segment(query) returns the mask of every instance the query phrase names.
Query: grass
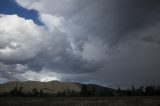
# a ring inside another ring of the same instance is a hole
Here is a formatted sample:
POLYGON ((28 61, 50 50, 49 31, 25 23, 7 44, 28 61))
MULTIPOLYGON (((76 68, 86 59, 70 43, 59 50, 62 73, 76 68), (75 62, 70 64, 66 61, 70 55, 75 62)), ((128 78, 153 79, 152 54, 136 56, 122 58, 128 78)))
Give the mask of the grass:
POLYGON ((80 92, 81 88, 80 85, 76 84, 77 83, 63 82, 56 81, 44 82, 32 81, 18 82, 18 83, 15 81, 11 82, 9 82, 4 84, 0 84, 0 92, 8 92, 14 89, 16 85, 16 82, 17 84, 17 88, 21 87, 22 85, 23 89, 24 94, 25 93, 32 92, 32 90, 36 88, 38 90, 42 89, 44 92, 54 94, 54 93, 63 92, 64 90, 68 90, 73 91, 80 92))
POLYGON ((65 97, 67 98, 58 97, 60 98, 44 97, 45 98, 41 97, 3 97, 5 98, 0 98, 0 106, 160 106, 160 97, 83 97, 69 98, 65 97))
POLYGON ((102 97, 88 97, 82 98, 84 97, 68 98, 60 98, 44 97, 45 98, 39 97, 6 97, 4 98, 0 98, 0 106, 160 106, 160 97, 102 97))

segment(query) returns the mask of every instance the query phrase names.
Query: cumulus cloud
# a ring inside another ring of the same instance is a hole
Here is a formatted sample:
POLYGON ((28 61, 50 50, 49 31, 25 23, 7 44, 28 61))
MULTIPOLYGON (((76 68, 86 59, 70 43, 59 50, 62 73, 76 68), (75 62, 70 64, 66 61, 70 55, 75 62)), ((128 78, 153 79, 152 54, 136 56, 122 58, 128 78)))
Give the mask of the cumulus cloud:
POLYGON ((32 20, 26 20, 23 18, 19 17, 16 15, 1 15, 0 22, 0 31, 1 37, 0 41, 1 43, 0 56, 0 60, 4 62, 8 62, 23 61, 30 59, 37 55, 40 50, 41 52, 42 47, 46 45, 43 42, 43 44, 40 42, 47 40, 46 38, 47 35, 44 28, 36 25, 32 20))
POLYGON ((82 58, 81 59, 81 55, 75 53, 72 46, 70 46, 74 43, 70 40, 70 36, 67 35, 67 29, 66 31, 61 27, 63 23, 61 21, 62 19, 55 16, 47 15, 43 15, 39 18, 43 20, 44 20, 45 26, 39 26, 35 24, 32 20, 27 20, 23 18, 16 15, 1 15, 0 22, 1 20, 0 28, 1 26, 0 34, 1 32, 1 41, 2 43, 0 51, 0 59, 2 63, 1 69, 2 75, 1 77, 4 78, 11 80, 11 79, 15 80, 17 76, 18 77, 22 80, 37 80, 44 81, 58 79, 56 76, 53 76, 49 77, 49 73, 45 75, 45 73, 41 71, 45 68, 53 72, 64 73, 81 73, 86 72, 93 71, 92 68, 97 66, 95 62, 90 62, 82 58), (52 28, 53 25, 56 28, 52 28), (39 77, 34 77, 37 75, 39 77), (54 23, 50 25, 50 23, 54 23))
POLYGON ((49 32, 48 33, 46 28, 41 26, 36 25, 32 20, 27 20, 16 15, 5 15, 1 14, 0 21, 0 33, 1 35, 0 40, 1 44, 0 53, 1 66, 0 69, 2 74, 1 75, 2 79, 3 77, 5 78, 12 79, 8 77, 12 77, 14 78, 16 74, 23 73, 31 69, 28 66, 27 62, 36 57, 40 52, 45 50, 46 49, 50 49, 49 45, 51 45, 47 42, 49 42, 50 38, 55 38, 53 34, 52 36, 49 32))
POLYGON ((59 17, 48 14, 40 14, 40 18, 39 16, 40 19, 52 33, 53 30, 58 30, 63 31, 63 24, 62 26, 63 21, 63 17, 59 17))
POLYGON ((24 73, 22 74, 17 74, 16 77, 22 81, 30 80, 31 81, 37 81, 46 82, 56 80, 60 80, 60 76, 59 78, 60 75, 56 73, 52 72, 47 72, 47 70, 43 71, 45 70, 43 70, 39 72, 31 71, 29 70, 24 73))

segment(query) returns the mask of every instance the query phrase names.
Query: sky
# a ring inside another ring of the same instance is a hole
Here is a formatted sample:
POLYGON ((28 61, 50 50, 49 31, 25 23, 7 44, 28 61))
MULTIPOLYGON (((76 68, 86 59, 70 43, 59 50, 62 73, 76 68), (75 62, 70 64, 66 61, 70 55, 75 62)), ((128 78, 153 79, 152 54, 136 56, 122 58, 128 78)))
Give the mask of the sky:
POLYGON ((135 85, 135 86, 146 85, 160 85, 160 17, 160 0, 0 0, 0 83, 16 80, 25 81, 29 80, 40 81, 49 81, 54 80, 87 83, 93 83, 111 87, 123 87, 135 85))

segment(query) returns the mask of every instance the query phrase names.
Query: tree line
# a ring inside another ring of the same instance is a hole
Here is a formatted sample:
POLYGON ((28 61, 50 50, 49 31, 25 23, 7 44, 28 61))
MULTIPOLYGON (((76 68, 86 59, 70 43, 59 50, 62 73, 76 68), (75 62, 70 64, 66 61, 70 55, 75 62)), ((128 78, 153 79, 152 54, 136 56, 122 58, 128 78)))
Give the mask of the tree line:
POLYGON ((120 89, 122 88, 115 89, 111 89, 113 90, 106 88, 102 91, 97 91, 96 87, 94 86, 93 86, 89 88, 87 85, 83 84, 81 87, 81 92, 77 92, 68 90, 65 90, 61 92, 55 93, 57 94, 52 94, 44 92, 44 90, 42 89, 38 90, 37 88, 32 89, 32 92, 28 92, 28 93, 23 92, 23 89, 22 85, 21 87, 16 87, 10 91, 8 92, 2 92, 0 93, 0 97, 8 96, 25 97, 43 97, 47 96, 58 97, 92 97, 97 96, 101 97, 110 96, 160 96, 160 86, 149 86, 136 88, 133 86, 132 85, 131 89, 120 89))

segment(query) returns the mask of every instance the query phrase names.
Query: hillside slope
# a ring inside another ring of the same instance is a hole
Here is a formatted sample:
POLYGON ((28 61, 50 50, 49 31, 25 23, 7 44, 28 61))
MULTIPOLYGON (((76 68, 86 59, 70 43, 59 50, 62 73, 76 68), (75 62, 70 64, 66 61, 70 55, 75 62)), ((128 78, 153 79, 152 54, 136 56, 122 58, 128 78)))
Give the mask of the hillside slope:
POLYGON ((41 90, 41 88, 44 92, 48 93, 52 93, 52 94, 64 91, 65 90, 67 90, 79 92, 81 91, 81 85, 75 83, 65 82, 54 81, 46 82, 29 81, 23 82, 17 82, 13 81, 15 82, 10 82, 3 84, 0 85, 0 92, 8 92, 14 89, 16 86, 17 84, 17 88, 21 87, 22 85, 23 89, 23 92, 28 93, 28 92, 32 92, 32 90, 36 88, 37 90, 41 90))
POLYGON ((10 92, 12 90, 17 87, 18 90, 21 86, 23 89, 21 90, 25 93, 28 93, 33 91, 33 89, 37 89, 38 91, 43 90, 43 92, 51 94, 57 94, 58 92, 69 91, 81 92, 83 86, 84 87, 85 85, 85 89, 89 92, 87 93, 91 92, 98 95, 101 94, 107 93, 108 92, 110 93, 115 91, 114 89, 94 84, 85 84, 69 82, 52 81, 48 82, 29 81, 21 82, 11 81, 13 82, 9 82, 4 84, 0 84, 0 93, 6 92, 10 92))

